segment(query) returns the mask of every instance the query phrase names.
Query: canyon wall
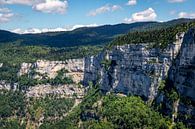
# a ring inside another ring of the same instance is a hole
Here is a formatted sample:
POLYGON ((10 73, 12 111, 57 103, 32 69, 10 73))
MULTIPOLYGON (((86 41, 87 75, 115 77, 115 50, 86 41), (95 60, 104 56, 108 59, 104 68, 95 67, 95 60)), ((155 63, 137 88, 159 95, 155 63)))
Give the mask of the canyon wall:
POLYGON ((85 65, 85 71, 84 82, 86 86, 88 82, 95 82, 99 81, 100 87, 102 91, 109 92, 114 92, 141 96, 146 99, 153 99, 157 94, 159 82, 167 77, 168 71, 171 66, 173 61, 176 57, 180 49, 183 39, 184 33, 181 33, 176 36, 177 41, 169 45, 166 49, 162 50, 158 48, 152 48, 152 43, 138 44, 132 44, 121 46, 116 46, 110 50, 106 50, 97 56, 88 58, 86 58, 85 65))
POLYGON ((155 100, 157 104, 163 110, 164 114, 172 116, 173 121, 180 120, 193 126, 195 125, 195 29, 191 29, 186 33, 180 33, 176 35, 176 41, 168 45, 165 49, 153 48, 152 43, 132 44, 121 46, 116 46, 109 50, 108 49, 96 56, 89 57, 85 59, 85 65, 84 84, 87 85, 91 82, 95 84, 99 84, 101 90, 107 93, 111 92, 118 93, 122 93, 128 95, 136 95, 141 97, 149 102, 155 100), (159 90, 161 81, 167 82, 163 92, 159 90), (172 94, 172 90, 176 92, 172 94), (176 100, 173 100, 175 96, 176 100))

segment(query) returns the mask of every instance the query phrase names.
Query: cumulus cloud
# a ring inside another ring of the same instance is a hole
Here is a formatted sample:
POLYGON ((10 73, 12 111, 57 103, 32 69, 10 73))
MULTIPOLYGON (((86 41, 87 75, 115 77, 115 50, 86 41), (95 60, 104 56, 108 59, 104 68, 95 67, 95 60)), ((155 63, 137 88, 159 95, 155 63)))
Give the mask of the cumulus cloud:
POLYGON ((68 7, 68 3, 67 0, 62 0, 64 1, 60 0, 0 0, 0 5, 5 4, 18 4, 32 6, 32 10, 33 8, 34 10, 46 13, 57 13, 64 14, 66 11, 68 7))
POLYGON ((111 10, 114 11, 121 9, 121 6, 117 5, 113 5, 112 7, 111 5, 111 10))
POLYGON ((85 27, 95 27, 99 25, 95 24, 90 24, 88 25, 77 25, 71 26, 60 28, 61 27, 57 28, 45 28, 41 29, 35 28, 30 28, 26 30, 25 30, 18 28, 10 31, 12 32, 20 34, 30 34, 28 33, 34 34, 38 33, 53 32, 68 31, 70 31, 78 28, 85 27))
POLYGON ((43 0, 0 0, 0 4, 18 4, 27 5, 31 5, 45 1, 43 0))
POLYGON ((99 14, 103 14, 104 13, 112 11, 111 12, 121 9, 122 8, 118 5, 112 5, 106 4, 108 5, 105 5, 101 7, 91 11, 91 12, 88 13, 88 16, 95 16, 99 14))
POLYGON ((187 1, 185 0, 168 0, 169 3, 181 3, 187 1))
POLYGON ((184 12, 180 12, 178 15, 179 18, 195 18, 195 13, 190 13, 184 12))
POLYGON ((143 11, 132 14, 131 18, 125 18, 124 21, 128 23, 136 22, 141 21, 152 21, 156 19, 157 15, 155 12, 155 10, 151 8, 149 8, 143 11))
POLYGON ((9 22, 14 15, 11 11, 10 9, 6 8, 0 8, 0 23, 4 23, 9 22))
POLYGON ((32 8, 35 10, 46 13, 57 13, 64 14, 66 11, 68 7, 68 2, 65 0, 66 1, 54 0, 46 0, 45 2, 34 5, 32 8))
POLYGON ((137 4, 137 0, 129 0, 127 4, 128 5, 136 5, 137 4))

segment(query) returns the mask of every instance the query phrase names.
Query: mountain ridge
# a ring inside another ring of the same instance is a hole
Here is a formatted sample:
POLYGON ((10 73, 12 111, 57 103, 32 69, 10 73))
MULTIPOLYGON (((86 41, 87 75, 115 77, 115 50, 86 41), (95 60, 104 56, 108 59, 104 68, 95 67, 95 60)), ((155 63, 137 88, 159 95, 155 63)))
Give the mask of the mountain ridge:
POLYGON ((107 43, 112 41, 116 37, 120 35, 127 34, 125 33, 136 31, 141 31, 168 27, 173 26, 179 24, 195 21, 195 19, 176 19, 171 21, 163 22, 157 22, 153 21, 149 22, 139 22, 128 24, 123 23, 114 25, 106 25, 95 27, 86 27, 78 28, 72 31, 54 32, 49 32, 37 34, 18 34, 3 30, 0 30, 0 43, 13 42, 11 41, 21 40, 21 44, 24 45, 43 45, 53 47, 69 47, 81 45, 96 45, 107 44, 107 43))

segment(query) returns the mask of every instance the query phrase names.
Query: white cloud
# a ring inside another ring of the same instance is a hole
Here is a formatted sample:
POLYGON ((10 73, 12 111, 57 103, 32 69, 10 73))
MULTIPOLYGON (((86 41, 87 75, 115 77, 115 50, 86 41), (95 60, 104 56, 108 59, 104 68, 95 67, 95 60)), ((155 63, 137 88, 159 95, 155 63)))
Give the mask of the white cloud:
POLYGON ((112 11, 112 12, 118 10, 122 8, 118 5, 112 5, 106 4, 108 5, 105 5, 101 7, 96 9, 97 10, 93 10, 87 14, 89 15, 87 16, 95 16, 99 14, 101 14, 112 11))
POLYGON ((10 9, 6 8, 0 8, 0 23, 4 23, 9 22, 14 15, 11 11, 10 9))
POLYGON ((27 5, 31 5, 45 1, 43 0, 0 0, 0 4, 18 4, 27 5))
POLYGON ((96 27, 100 25, 94 24, 90 24, 88 25, 75 25, 71 27, 68 27, 67 30, 70 31, 78 28, 85 27, 96 27))
POLYGON ((112 11, 115 11, 121 9, 121 6, 117 5, 113 5, 111 8, 112 11))
POLYGON ((168 2, 173 3, 181 3, 187 1, 185 0, 168 0, 168 2))
POLYGON ((137 4, 137 0, 129 0, 127 4, 128 5, 136 5, 137 4))
POLYGON ((189 13, 185 12, 181 12, 178 14, 179 18, 195 18, 195 13, 189 13))
POLYGON ((33 8, 34 10, 46 13, 57 13, 64 14, 66 11, 68 7, 68 3, 67 0, 62 0, 64 1, 60 0, 0 0, 0 5, 3 4, 18 4, 32 6, 32 10, 33 8))
POLYGON ((155 12, 155 10, 151 8, 149 8, 143 11, 132 14, 131 18, 125 18, 124 21, 128 23, 136 22, 141 21, 152 21, 156 19, 157 15, 155 12))
POLYGON ((95 24, 90 24, 88 25, 78 25, 70 26, 62 28, 58 27, 60 28, 45 28, 41 29, 35 28, 30 28, 26 30, 23 30, 19 28, 12 30, 10 31, 12 32, 22 34, 30 34, 28 33, 34 34, 38 33, 53 32, 67 31, 71 31, 78 28, 85 27, 95 27, 99 25, 95 24))
POLYGON ((0 13, 10 13, 12 11, 10 9, 6 8, 0 8, 0 13))
POLYGON ((68 7, 68 2, 65 0, 66 1, 54 0, 46 0, 45 2, 34 5, 32 8, 35 10, 46 13, 57 13, 64 14, 66 11, 68 7))

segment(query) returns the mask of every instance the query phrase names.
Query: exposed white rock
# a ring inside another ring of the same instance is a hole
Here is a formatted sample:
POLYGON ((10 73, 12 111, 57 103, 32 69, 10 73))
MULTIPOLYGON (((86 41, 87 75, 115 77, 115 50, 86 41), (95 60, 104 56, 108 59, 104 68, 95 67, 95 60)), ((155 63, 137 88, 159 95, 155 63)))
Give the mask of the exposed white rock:
POLYGON ((100 53, 99 55, 92 58, 86 58, 85 63, 85 69, 84 82, 86 86, 89 81, 95 82, 100 81, 100 86, 103 91, 110 92, 110 91, 127 94, 138 95, 146 98, 147 99, 153 99, 157 95, 158 87, 160 80, 165 79, 172 64, 173 59, 175 59, 178 54, 180 50, 183 39, 184 33, 181 33, 176 36, 177 41, 171 44, 163 51, 157 48, 150 48, 150 43, 138 44, 132 44, 114 47, 112 50, 100 53), (101 63, 101 62, 110 59, 111 63, 107 71, 101 63))
POLYGON ((3 65, 3 63, 0 63, 0 69, 3 65))
POLYGON ((190 30, 186 33, 179 33, 176 37, 176 41, 169 45, 166 49, 162 50, 155 48, 150 48, 150 43, 140 44, 132 44, 121 46, 115 46, 112 50, 100 53, 100 54, 92 58, 86 58, 85 63, 85 67, 84 84, 88 86, 88 82, 95 82, 99 81, 100 89, 108 93, 115 92, 125 94, 137 95, 147 99, 145 100, 151 100, 156 97, 157 103, 163 103, 166 108, 167 115, 172 115, 173 120, 183 120, 188 123, 195 125, 195 119, 194 121, 195 111, 194 103, 195 101, 195 28, 190 30), (167 96, 161 93, 157 96, 159 83, 161 80, 166 78, 168 77, 169 81, 176 90, 183 100, 184 101, 178 100, 172 103, 167 96), (101 62, 106 60, 104 59, 109 59, 111 62, 109 69, 105 69, 101 62), (185 100, 190 103, 186 104, 185 100))
POLYGON ((28 74, 30 69, 31 69, 32 65, 32 63, 22 63, 21 66, 21 68, 18 74, 18 76, 21 76, 25 74, 28 74))
POLYGON ((33 78, 42 79, 43 76, 49 78, 55 78, 60 70, 65 69, 68 71, 67 76, 71 76, 73 79, 73 81, 77 83, 83 80, 84 70, 84 59, 68 59, 70 60, 62 61, 56 61, 40 60, 36 61, 38 62, 32 63, 22 63, 21 66, 20 72, 17 74, 20 76, 25 74, 29 74, 33 69, 36 73, 33 78))
POLYGON ((66 85, 52 86, 48 84, 49 85, 39 85, 29 88, 26 94, 27 97, 43 97, 47 95, 57 95, 61 97, 72 98, 72 97, 76 97, 78 99, 82 99, 84 95, 84 88, 80 87, 79 87, 76 85, 66 85))
POLYGON ((7 81, 0 81, 0 90, 16 90, 18 86, 18 84, 16 83, 11 84, 6 82, 7 81))
POLYGON ((181 95, 187 97, 191 98, 194 102, 195 100, 195 62, 195 29, 191 29, 185 36, 181 48, 180 52, 177 58, 176 59, 175 63, 172 67, 169 77, 174 83, 174 84, 181 95))

